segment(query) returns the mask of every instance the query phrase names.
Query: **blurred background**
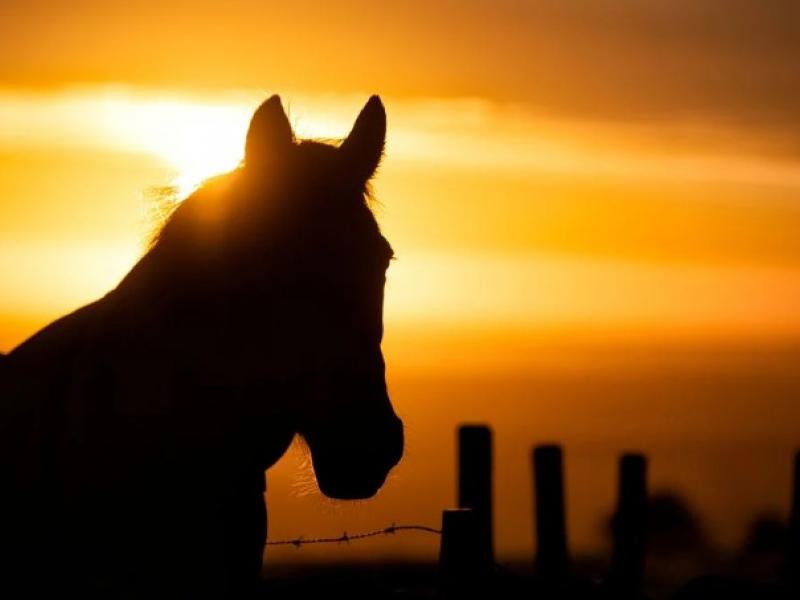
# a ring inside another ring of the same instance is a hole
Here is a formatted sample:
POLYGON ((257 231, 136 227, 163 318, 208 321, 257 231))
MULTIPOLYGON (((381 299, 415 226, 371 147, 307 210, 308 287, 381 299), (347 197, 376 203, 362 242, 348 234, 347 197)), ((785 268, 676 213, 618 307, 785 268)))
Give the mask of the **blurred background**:
MULTIPOLYGON (((270 538, 335 535, 408 521, 438 526, 441 509, 455 504, 455 425, 486 420, 496 431, 496 544, 501 561, 531 556, 533 535, 529 446, 557 440, 565 447, 569 542, 582 554, 605 550, 615 494, 616 457, 627 449, 649 453, 651 486, 681 500, 702 525, 703 543, 725 551, 752 542, 754 518, 788 513, 792 453, 800 441, 800 111, 800 5, 791 0, 661 0, 366 2, 209 2, 5 0, 0 6, 0 268, 0 351, 8 351, 43 325, 109 291, 141 255, 164 207, 157 189, 174 185, 182 196, 208 176, 233 168, 242 157, 244 134, 252 111, 270 93, 280 93, 300 136, 344 137, 369 93, 381 93, 389 118, 387 155, 374 184, 377 217, 398 258, 388 272, 384 347, 393 402, 407 424, 408 455, 377 499, 358 504, 330 503, 316 492, 301 448, 295 447, 269 474, 270 538)), ((439 539, 409 534, 339 547, 273 548, 267 554, 278 562, 396 558, 435 560, 439 539)))

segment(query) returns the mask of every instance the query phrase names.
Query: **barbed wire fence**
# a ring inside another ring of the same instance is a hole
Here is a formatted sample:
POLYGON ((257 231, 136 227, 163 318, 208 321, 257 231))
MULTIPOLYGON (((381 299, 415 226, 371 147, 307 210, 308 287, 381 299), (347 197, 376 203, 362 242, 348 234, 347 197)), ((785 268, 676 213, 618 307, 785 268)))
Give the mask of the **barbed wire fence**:
POLYGON ((290 539, 268 540, 266 546, 293 546, 299 548, 305 545, 318 544, 337 544, 377 537, 394 535, 399 532, 414 531, 427 533, 437 535, 441 535, 443 531, 430 526, 414 524, 406 524, 398 525, 394 523, 385 528, 351 534, 344 532, 339 536, 307 538, 303 536, 290 539))
MULTIPOLYGON (((308 538, 301 536, 291 539, 268 540, 265 546, 293 546, 300 549, 303 545, 325 544, 339 544, 384 536, 392 536, 399 532, 416 531, 441 536, 443 530, 424 525, 410 524, 397 525, 393 524, 385 528, 349 534, 345 531, 339 536, 308 538)), ((507 575, 516 576, 515 572, 505 565, 492 560, 492 568, 497 572, 507 575)))

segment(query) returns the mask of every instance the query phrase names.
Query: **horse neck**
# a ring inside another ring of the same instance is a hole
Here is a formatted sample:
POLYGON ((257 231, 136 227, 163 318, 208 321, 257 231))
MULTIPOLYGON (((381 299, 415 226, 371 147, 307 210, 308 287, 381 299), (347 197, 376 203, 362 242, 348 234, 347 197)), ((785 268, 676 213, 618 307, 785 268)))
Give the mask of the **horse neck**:
POLYGON ((129 338, 129 342, 157 348, 160 342, 174 338, 172 331, 178 324, 173 319, 174 312, 172 308, 185 287, 182 281, 187 270, 180 264, 180 258, 173 252, 164 251, 159 244, 146 253, 127 274, 112 293, 106 299, 111 320, 116 322, 119 328, 118 335, 123 338, 129 338))
MULTIPOLYGON (((243 308, 239 297, 235 306, 230 305, 230 299, 219 294, 224 285, 207 286, 199 279, 212 276, 204 272, 195 276, 189 271, 188 284, 183 284, 179 265, 167 263, 154 250, 139 261, 109 298, 111 319, 116 323, 117 333, 125 342, 126 347, 138 349, 166 362, 173 362, 178 356, 185 366, 201 377, 205 375, 223 377, 221 370, 235 371, 237 362, 245 362, 272 349, 285 348, 288 333, 251 320, 285 313, 285 306, 277 307, 280 298, 272 298, 267 283, 260 292, 244 298, 245 303, 252 303, 243 308)), ((229 378, 234 381, 240 379, 234 374, 229 378)))

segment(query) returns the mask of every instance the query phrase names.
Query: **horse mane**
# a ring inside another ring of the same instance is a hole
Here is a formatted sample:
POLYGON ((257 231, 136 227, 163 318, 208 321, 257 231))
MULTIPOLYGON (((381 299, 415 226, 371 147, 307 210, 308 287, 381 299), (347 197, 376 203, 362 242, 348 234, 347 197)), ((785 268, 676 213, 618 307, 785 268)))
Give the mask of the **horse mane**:
MULTIPOLYGON (((151 250, 160 243, 179 236, 177 232, 181 230, 186 231, 180 224, 189 220, 192 206, 202 202, 204 197, 221 192, 237 178, 244 175, 244 161, 230 171, 209 177, 204 180, 192 191, 183 197, 179 197, 177 188, 173 186, 153 187, 152 194, 155 203, 154 218, 156 222, 147 242, 147 251, 151 250)), ((338 148, 344 140, 343 138, 300 138, 294 142, 296 146, 307 145, 317 145, 338 148)), ((374 194, 370 181, 367 181, 364 187, 363 194, 364 205, 373 212, 379 204, 374 194)))
POLYGON ((176 186, 166 186, 156 187, 151 190, 151 195, 154 206, 152 211, 154 223, 153 228, 147 239, 146 250, 151 250, 170 234, 170 230, 176 227, 170 223, 182 219, 181 214, 185 214, 187 210, 181 211, 181 208, 190 203, 194 204, 198 202, 212 190, 223 182, 231 180, 244 166, 240 164, 233 170, 206 178, 194 189, 184 196, 180 196, 176 186))

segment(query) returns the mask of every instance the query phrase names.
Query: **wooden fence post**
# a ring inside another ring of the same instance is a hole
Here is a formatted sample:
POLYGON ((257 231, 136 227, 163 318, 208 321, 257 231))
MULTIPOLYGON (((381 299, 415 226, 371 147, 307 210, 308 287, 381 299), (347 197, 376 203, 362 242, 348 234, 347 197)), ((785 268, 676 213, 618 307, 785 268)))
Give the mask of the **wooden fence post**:
POLYGON ((440 573, 448 585, 459 585, 475 580, 484 567, 484 560, 478 534, 479 530, 477 516, 473 509, 453 509, 442 511, 442 531, 439 560, 440 573))
POLYGON ((643 454, 626 454, 621 457, 619 468, 619 493, 617 510, 613 518, 613 552, 609 584, 620 597, 630 598, 641 596, 644 577, 647 522, 647 460, 643 454))
POLYGON ((461 509, 471 509, 474 513, 478 550, 481 562, 488 569, 494 563, 493 535, 492 488, 492 436, 490 428, 484 425, 462 425, 458 431, 458 504, 461 509))
POLYGON ((559 445, 541 445, 533 448, 532 457, 534 476, 535 517, 537 547, 535 560, 537 571, 540 577, 553 580, 566 578, 569 574, 569 557, 567 544, 562 451, 559 445))

